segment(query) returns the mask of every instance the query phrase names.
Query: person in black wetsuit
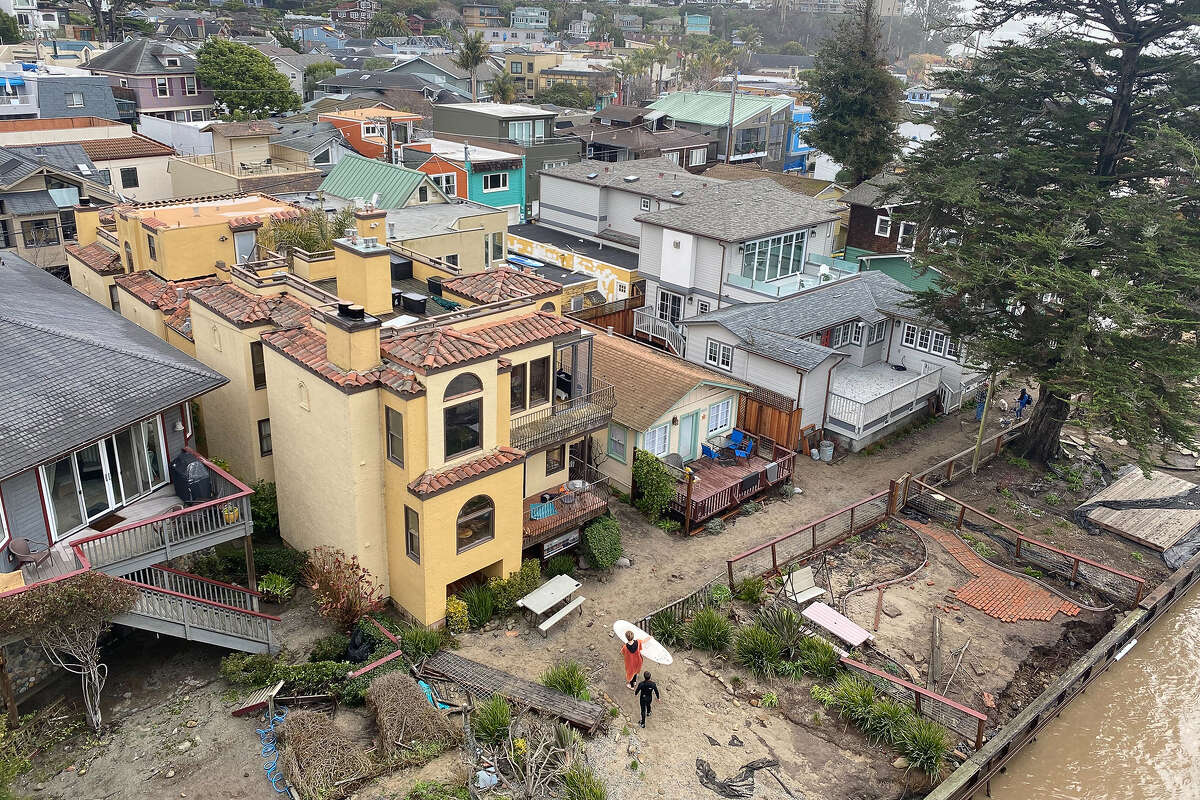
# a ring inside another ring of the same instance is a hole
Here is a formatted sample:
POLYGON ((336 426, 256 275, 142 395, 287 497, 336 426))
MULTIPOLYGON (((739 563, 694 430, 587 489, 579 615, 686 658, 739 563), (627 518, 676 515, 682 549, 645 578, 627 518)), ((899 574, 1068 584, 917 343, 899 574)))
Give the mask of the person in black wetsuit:
POLYGON ((652 698, 662 699, 656 684, 651 678, 651 674, 648 670, 643 673, 643 679, 637 686, 635 690, 639 698, 641 713, 641 727, 645 727, 646 719, 647 715, 651 713, 652 698))

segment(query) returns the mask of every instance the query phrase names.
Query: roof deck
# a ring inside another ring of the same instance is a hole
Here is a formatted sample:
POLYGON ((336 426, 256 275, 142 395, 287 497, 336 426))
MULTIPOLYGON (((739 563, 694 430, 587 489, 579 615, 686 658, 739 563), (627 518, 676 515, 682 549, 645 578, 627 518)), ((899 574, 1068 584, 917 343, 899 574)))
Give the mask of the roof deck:
MULTIPOLYGON (((178 202, 137 204, 126 207, 126 213, 143 213, 161 221, 171 228, 184 227, 194 227, 228 223, 235 218, 252 215, 259 216, 268 216, 273 213, 294 211, 295 206, 265 195, 257 194, 211 198, 182 199, 178 202)), ((195 156, 188 159, 205 159, 213 156, 195 156)))

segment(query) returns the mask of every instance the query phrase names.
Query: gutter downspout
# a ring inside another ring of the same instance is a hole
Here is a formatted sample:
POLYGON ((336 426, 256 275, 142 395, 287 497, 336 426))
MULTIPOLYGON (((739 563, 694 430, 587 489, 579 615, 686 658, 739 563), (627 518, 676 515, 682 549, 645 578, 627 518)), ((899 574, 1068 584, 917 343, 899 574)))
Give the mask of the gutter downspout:
POLYGON ((828 416, 829 396, 830 392, 832 375, 834 371, 848 356, 841 356, 837 362, 832 366, 827 374, 827 384, 822 421, 822 430, 826 427, 828 416))

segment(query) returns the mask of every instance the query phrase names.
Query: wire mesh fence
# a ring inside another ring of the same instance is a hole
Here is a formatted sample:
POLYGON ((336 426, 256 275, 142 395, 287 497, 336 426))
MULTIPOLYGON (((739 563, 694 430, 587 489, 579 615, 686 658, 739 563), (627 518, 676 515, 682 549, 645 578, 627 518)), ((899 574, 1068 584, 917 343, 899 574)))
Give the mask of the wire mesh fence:
POLYGON ((915 709, 916 713, 930 719, 964 737, 977 749, 982 745, 986 715, 962 705, 952 700, 849 658, 842 658, 842 665, 852 673, 874 685, 877 691, 883 692, 900 702, 915 709))

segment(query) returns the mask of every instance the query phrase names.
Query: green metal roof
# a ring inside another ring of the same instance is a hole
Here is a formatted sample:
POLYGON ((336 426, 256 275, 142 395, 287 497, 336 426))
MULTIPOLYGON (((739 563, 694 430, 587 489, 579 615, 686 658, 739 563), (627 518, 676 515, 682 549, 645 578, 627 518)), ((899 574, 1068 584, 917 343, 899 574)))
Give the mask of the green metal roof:
POLYGON ((369 202, 378 194, 374 202, 377 208, 388 209, 403 207, 419 184, 426 179, 426 175, 419 171, 356 155, 347 154, 337 163, 319 186, 321 192, 345 199, 361 198, 369 202))
POLYGON ((924 274, 920 274, 906 256, 899 255, 890 257, 879 257, 864 259, 859 262, 863 272, 872 270, 882 272, 899 282, 912 291, 922 291, 935 287, 935 280, 942 274, 932 268, 925 270, 924 274))
MULTIPOLYGON (((710 91, 672 93, 652 103, 649 108, 664 112, 668 116, 679 121, 703 125, 724 126, 728 124, 730 109, 730 93, 710 91)), ((774 113, 786 108, 794 102, 789 97, 764 97, 738 93, 735 103, 735 127, 766 111, 774 113)))

